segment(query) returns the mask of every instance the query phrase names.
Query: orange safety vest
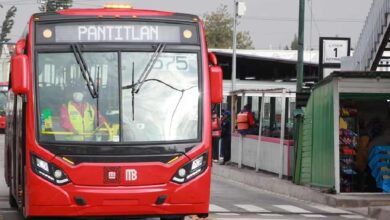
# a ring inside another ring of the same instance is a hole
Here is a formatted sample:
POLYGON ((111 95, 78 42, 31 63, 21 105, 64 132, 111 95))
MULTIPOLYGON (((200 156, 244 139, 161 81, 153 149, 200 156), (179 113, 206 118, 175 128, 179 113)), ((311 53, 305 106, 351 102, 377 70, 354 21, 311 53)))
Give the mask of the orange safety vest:
POLYGON ((249 129, 249 123, 248 112, 240 112, 239 114, 238 112, 237 119, 237 130, 244 130, 249 129))
POLYGON ((214 118, 213 120, 212 118, 212 136, 215 137, 221 137, 221 131, 220 120, 218 118, 214 118))

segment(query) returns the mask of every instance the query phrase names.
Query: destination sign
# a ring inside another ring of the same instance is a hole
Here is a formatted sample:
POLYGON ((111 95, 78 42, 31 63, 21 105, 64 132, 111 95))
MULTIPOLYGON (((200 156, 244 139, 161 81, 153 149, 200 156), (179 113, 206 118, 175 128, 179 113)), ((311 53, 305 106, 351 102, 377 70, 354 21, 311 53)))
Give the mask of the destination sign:
POLYGON ((198 38, 195 25, 182 25, 148 22, 101 22, 97 23, 89 22, 83 23, 39 25, 37 33, 37 43, 64 43, 87 42, 147 42, 186 43, 194 43, 198 42, 198 38))

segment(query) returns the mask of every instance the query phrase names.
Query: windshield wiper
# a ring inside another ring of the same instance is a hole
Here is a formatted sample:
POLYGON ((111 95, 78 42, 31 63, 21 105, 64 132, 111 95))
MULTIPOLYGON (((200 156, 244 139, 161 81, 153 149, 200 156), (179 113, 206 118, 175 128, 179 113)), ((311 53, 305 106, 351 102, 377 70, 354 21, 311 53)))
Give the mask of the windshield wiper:
POLYGON ((82 73, 83 77, 85 80, 87 84, 87 87, 90 93, 92 98, 97 98, 99 94, 96 86, 93 81, 92 77, 89 71, 84 58, 81 51, 80 46, 77 44, 72 44, 71 47, 73 51, 74 55, 82 73))
POLYGON ((135 99, 134 95, 135 93, 134 86, 134 79, 135 65, 133 61, 132 64, 132 85, 133 85, 131 93, 132 93, 132 119, 134 122, 134 97, 135 99))
POLYGON ((144 70, 137 81, 137 83, 132 85, 133 87, 133 92, 137 94, 146 80, 147 80, 148 76, 153 68, 157 60, 163 51, 164 51, 166 44, 161 43, 159 44, 158 44, 157 48, 150 59, 149 60, 144 70))
POLYGON ((100 125, 100 120, 99 113, 100 115, 99 104, 99 95, 100 85, 101 81, 100 83, 101 76, 100 78, 101 70, 100 66, 97 66, 97 83, 96 90, 97 94, 96 101, 96 119, 97 127, 96 125, 97 129, 100 125))

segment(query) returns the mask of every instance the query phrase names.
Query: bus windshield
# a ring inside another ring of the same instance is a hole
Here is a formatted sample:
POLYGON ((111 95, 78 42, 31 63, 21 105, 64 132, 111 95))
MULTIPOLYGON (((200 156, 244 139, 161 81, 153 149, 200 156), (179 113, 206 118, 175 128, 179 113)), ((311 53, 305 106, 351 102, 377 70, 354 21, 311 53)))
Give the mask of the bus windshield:
POLYGON ((122 143, 137 142, 163 142, 188 141, 198 139, 199 133, 199 106, 198 53, 176 53, 161 51, 157 59, 151 63, 155 52, 81 52, 81 57, 84 61, 87 74, 82 70, 79 58, 72 52, 52 52, 38 53, 37 84, 38 116, 39 120, 38 127, 40 141, 49 142, 118 142, 122 143), (95 93, 88 89, 88 76, 92 82, 95 93), (147 68, 151 68, 148 74, 143 74, 147 68))

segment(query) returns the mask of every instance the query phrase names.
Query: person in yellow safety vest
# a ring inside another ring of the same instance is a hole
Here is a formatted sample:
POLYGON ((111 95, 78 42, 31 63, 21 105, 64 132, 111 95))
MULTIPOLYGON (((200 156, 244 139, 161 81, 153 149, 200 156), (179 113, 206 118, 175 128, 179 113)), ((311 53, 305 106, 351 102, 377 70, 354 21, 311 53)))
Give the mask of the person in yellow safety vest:
POLYGON ((239 133, 243 135, 250 134, 256 134, 256 129, 255 131, 256 125, 253 114, 251 111, 251 105, 248 104, 244 106, 244 107, 237 115, 237 129, 239 133))
MULTIPOLYGON (((94 107, 90 104, 84 100, 84 95, 81 91, 77 91, 73 93, 72 100, 67 103, 62 105, 61 110, 61 126, 67 131, 73 132, 75 134, 68 137, 69 140, 78 141, 91 140, 93 136, 93 132, 95 131, 96 127, 96 111, 94 107)), ((99 125, 103 125, 105 120, 99 113, 99 125)))

